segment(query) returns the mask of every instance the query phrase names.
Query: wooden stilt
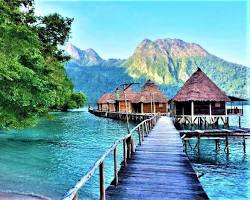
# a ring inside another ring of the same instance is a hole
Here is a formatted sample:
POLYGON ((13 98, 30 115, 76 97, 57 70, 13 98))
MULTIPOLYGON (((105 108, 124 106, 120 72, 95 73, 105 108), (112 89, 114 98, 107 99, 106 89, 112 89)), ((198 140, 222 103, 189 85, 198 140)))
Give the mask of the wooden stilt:
POLYGON ((101 200, 105 200, 106 199, 105 194, 105 187, 104 172, 104 162, 103 162, 99 165, 99 169, 100 183, 100 198, 101 200))
POLYGON ((184 150, 186 153, 187 149, 187 142, 184 138, 184 150))
POLYGON ((239 128, 241 128, 241 117, 239 115, 239 128))
POLYGON ((200 155, 200 133, 198 136, 197 146, 198 144, 197 148, 198 146, 198 155, 200 155))
POLYGON ((225 149, 227 154, 229 154, 229 147, 228 136, 226 136, 226 140, 225 149))
POLYGON ((245 137, 243 137, 243 148, 245 154, 246 152, 246 146, 245 137))
POLYGON ((219 149, 219 140, 217 139, 215 139, 216 149, 217 152, 219 149))

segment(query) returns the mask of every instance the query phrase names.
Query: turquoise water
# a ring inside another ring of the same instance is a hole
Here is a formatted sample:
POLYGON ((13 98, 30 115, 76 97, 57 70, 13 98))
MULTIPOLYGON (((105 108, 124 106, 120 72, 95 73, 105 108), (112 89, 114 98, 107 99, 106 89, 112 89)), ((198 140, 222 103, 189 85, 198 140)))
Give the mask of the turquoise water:
MULTIPOLYGON (((219 152, 215 150, 215 142, 212 140, 201 140, 201 151, 199 156, 197 150, 192 150, 189 146, 188 155, 196 171, 204 174, 200 179, 200 181, 208 195, 211 199, 220 200, 227 200, 232 199, 237 200, 250 199, 250 139, 246 139, 246 155, 243 151, 242 139, 229 139, 230 150, 229 157, 224 151, 225 142, 221 140, 220 148, 219 152)), ((250 105, 245 106, 245 111, 244 116, 242 119, 242 127, 250 127, 250 105)), ((231 117, 230 121, 230 125, 234 126, 238 125, 238 117, 231 117)), ((190 142, 193 148, 197 142, 194 140, 190 142)))
MULTIPOLYGON (((90 114, 86 110, 82 112, 56 113, 52 120, 45 119, 41 121, 37 127, 28 129, 1 131, 0 136, 0 191, 11 191, 25 193, 33 193, 49 197, 53 199, 60 199, 67 190, 76 183, 79 178, 81 178, 101 155, 105 152, 106 148, 111 146, 115 140, 126 134, 126 124, 112 119, 100 118, 90 114)), ((98 186, 98 171, 95 176, 89 182, 79 195, 80 199, 98 199, 99 184, 98 186)), ((108 159, 105 163, 106 183, 108 185, 112 179, 113 169, 112 159, 108 159)), ((122 147, 120 147, 119 158, 121 161, 121 151, 122 147)))
MULTIPOLYGON (((104 152, 106 148, 111 146, 115 140, 126 134, 126 123, 110 119, 100 118, 90 114, 85 110, 81 112, 55 113, 52 120, 44 119, 34 128, 19 130, 10 130, 0 131, 0 191, 11 191, 23 193, 33 193, 49 197, 53 199, 60 199, 67 190, 76 183, 79 178, 86 173, 93 164, 104 152)), ((235 140, 230 140, 230 155, 227 157, 222 148, 218 153, 215 150, 214 142, 209 140, 202 140, 201 145, 201 154, 197 155, 195 151, 189 150, 188 154, 196 170, 205 174, 199 179, 211 199, 250 199, 250 140, 247 140, 247 153, 244 154, 240 138, 235 140)), ((80 199, 99 199, 98 171, 79 194, 80 199)), ((113 173, 113 165, 112 158, 105 160, 105 178, 106 186, 111 182, 113 173)), ((246 106, 245 116, 242 121, 242 125, 250 127, 249 119, 250 113, 250 106, 246 106)), ((238 117, 231 120, 231 125, 238 125, 238 117)), ((121 162, 121 152, 122 148, 120 145, 119 150, 119 159, 121 162)), ((194 146, 195 140, 190 144, 194 146)))

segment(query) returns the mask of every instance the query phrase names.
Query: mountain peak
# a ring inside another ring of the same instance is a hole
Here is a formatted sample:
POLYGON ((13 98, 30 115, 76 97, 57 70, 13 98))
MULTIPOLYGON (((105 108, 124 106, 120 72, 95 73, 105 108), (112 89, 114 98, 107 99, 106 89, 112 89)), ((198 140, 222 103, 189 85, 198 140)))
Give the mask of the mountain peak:
POLYGON ((67 43, 65 49, 66 53, 75 61, 82 65, 90 66, 93 65, 97 65, 103 62, 103 60, 98 54, 98 53, 91 48, 85 49, 87 50, 82 50, 78 48, 72 44, 71 43, 67 43))
POLYGON ((188 77, 188 73, 189 69, 187 69, 188 65, 184 64, 184 60, 189 60, 195 58, 206 58, 209 54, 207 51, 197 44, 193 43, 189 43, 179 39, 163 38, 165 39, 159 39, 152 41, 148 39, 144 39, 136 48, 133 54, 127 61, 125 64, 128 68, 128 71, 132 77, 137 78, 144 74, 149 78, 150 78, 158 83, 171 84, 176 84, 177 80, 186 81, 188 77))
POLYGON ((203 57, 208 55, 209 53, 199 45, 195 43, 189 43, 184 41, 180 39, 165 38, 163 39, 158 39, 154 41, 153 41, 149 39, 144 39, 137 47, 135 51, 135 53, 141 52, 153 54, 157 54, 159 53, 171 56, 172 57, 178 58, 195 57, 203 57))
POLYGON ((166 51, 172 56, 177 58, 190 57, 194 57, 198 56, 199 57, 203 57, 208 55, 208 52, 199 45, 194 43, 189 43, 184 41, 180 39, 173 39, 168 38, 164 39, 159 39, 154 42, 159 46, 159 48, 166 51))

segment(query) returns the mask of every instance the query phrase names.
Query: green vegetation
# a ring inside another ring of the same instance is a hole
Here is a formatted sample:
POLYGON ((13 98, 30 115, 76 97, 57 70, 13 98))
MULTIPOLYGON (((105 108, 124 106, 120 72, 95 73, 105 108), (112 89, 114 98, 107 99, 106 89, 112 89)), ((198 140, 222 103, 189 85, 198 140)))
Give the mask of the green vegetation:
POLYGON ((80 107, 85 101, 86 97, 81 93, 73 93, 73 85, 67 76, 64 67, 64 62, 69 59, 60 48, 67 40, 69 36, 72 19, 68 18, 64 18, 57 14, 41 17, 35 16, 34 11, 34 4, 33 0, 0 0, 0 96, 0 127, 22 127, 34 125, 38 118, 45 115, 52 110, 60 110, 65 111, 70 108, 80 107))

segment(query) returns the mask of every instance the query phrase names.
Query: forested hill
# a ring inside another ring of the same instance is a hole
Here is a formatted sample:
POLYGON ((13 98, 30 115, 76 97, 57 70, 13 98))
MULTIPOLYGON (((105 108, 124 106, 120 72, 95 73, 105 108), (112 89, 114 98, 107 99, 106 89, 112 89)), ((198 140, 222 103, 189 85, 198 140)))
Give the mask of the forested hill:
POLYGON ((114 59, 104 60, 92 49, 90 55, 88 51, 79 49, 71 44, 67 44, 67 52, 71 57, 70 62, 66 65, 66 69, 69 76, 73 81, 77 90, 86 92, 89 97, 89 101, 92 103, 96 102, 100 95, 106 92, 111 91, 117 87, 121 83, 127 81, 135 81, 143 84, 147 78, 156 82, 168 97, 172 97, 197 68, 199 67, 223 90, 229 95, 246 98, 250 98, 250 68, 240 65, 228 62, 218 57, 211 54, 199 45, 194 43, 189 43, 179 39, 159 39, 155 41, 145 39, 137 46, 131 56, 125 60, 114 59))
POLYGON ((82 105, 85 98, 82 93, 73 93, 73 83, 67 77, 64 67, 64 63, 69 59, 58 47, 64 45, 69 36, 72 19, 62 17, 58 14, 53 14, 43 17, 34 15, 34 4, 33 0, 14 0, 8 1, 4 0, 0 0, 0 93, 0 127, 22 127, 34 125, 38 118, 45 115, 52 110, 61 110, 65 111, 70 108, 75 108, 82 105))

